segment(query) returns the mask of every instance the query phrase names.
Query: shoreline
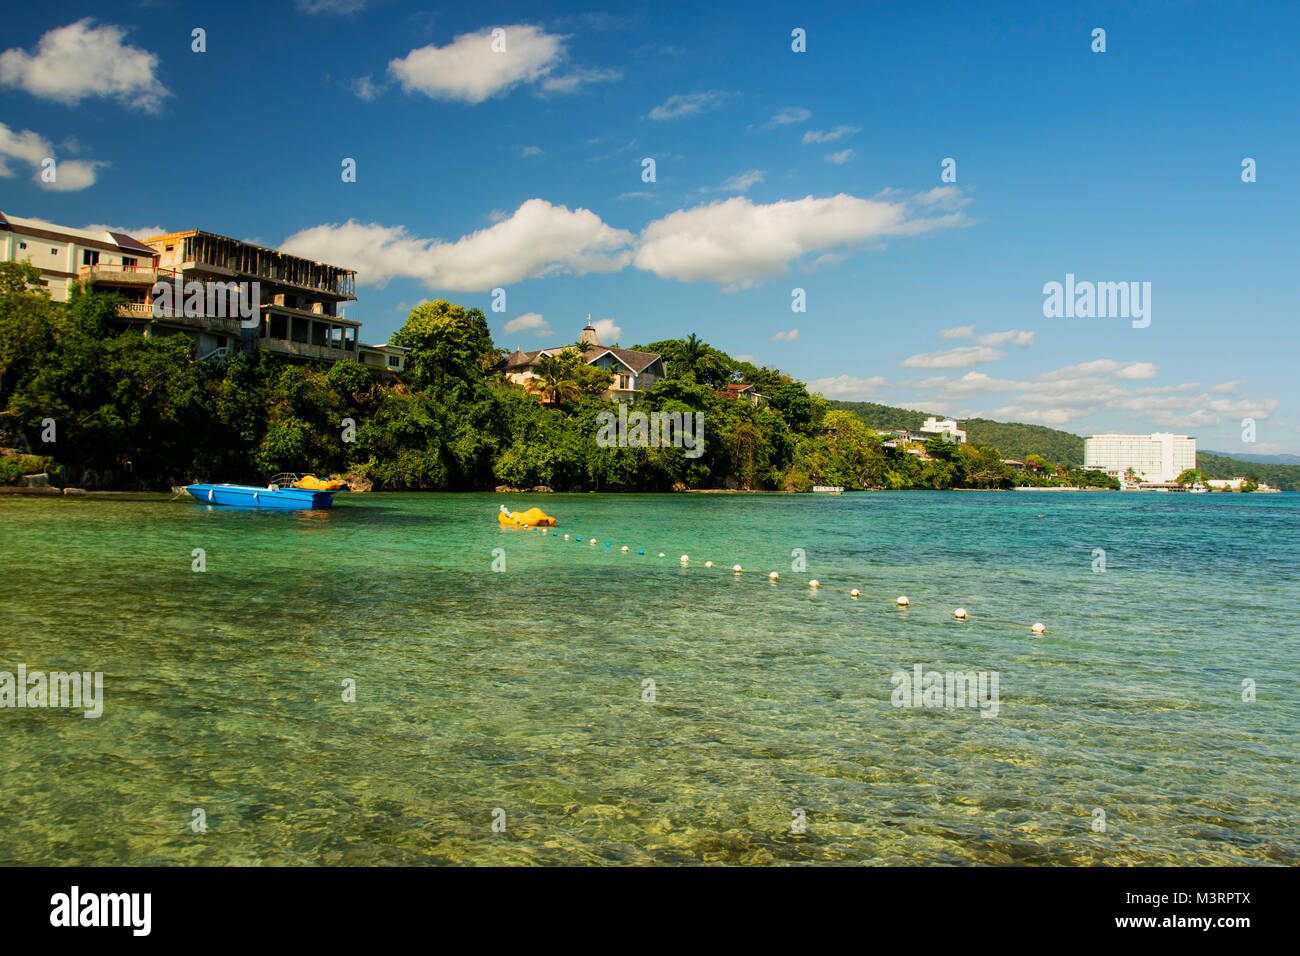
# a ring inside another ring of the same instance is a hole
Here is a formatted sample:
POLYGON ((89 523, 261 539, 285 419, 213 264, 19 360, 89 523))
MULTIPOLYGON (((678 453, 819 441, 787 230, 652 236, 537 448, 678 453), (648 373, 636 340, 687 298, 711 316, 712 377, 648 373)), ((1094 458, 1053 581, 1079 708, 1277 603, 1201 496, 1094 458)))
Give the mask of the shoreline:
MULTIPOLYGON (((723 489, 689 489, 681 491, 583 491, 542 493, 523 491, 514 494, 525 496, 539 496, 543 494, 572 495, 636 496, 653 495, 722 495, 797 496, 811 498, 840 498, 850 495, 878 493, 940 492, 981 493, 1041 492, 1058 493, 1096 493, 1119 494, 1112 489, 1097 488, 1016 486, 1008 489, 948 488, 861 489, 834 495, 798 491, 723 489)), ((0 486, 0 498, 91 499, 106 499, 131 496, 170 496, 170 500, 191 501, 188 495, 176 496, 169 491, 141 489, 131 490, 114 489, 46 488, 31 488, 0 486)), ((468 491, 403 489, 397 490, 351 492, 358 495, 490 495, 507 497, 513 494, 485 489, 468 491)), ((1218 493, 1214 497, 1245 497, 1254 494, 1275 494, 1298 493, 1271 489, 1267 492, 1249 492, 1218 493)))

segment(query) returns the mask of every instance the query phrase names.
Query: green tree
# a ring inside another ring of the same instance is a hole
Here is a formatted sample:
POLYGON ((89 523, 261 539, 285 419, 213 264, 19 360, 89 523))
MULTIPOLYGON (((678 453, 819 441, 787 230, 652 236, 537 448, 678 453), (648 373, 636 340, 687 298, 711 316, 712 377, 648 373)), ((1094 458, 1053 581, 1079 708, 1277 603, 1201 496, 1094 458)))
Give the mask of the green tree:
POLYGON ((392 344, 410 349, 406 361, 406 376, 415 387, 443 390, 461 383, 473 385, 482 381, 485 367, 495 362, 499 353, 494 348, 486 320, 481 310, 454 305, 446 300, 439 299, 420 304, 412 310, 403 326, 391 339, 392 344))

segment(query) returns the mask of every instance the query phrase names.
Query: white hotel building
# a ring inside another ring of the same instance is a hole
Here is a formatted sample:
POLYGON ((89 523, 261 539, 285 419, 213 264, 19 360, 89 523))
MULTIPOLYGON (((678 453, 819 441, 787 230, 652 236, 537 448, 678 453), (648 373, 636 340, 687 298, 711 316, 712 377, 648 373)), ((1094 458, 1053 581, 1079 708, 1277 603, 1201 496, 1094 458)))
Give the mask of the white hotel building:
POLYGON ((1144 483, 1172 483, 1184 470, 1196 468, 1196 443, 1194 438, 1170 433, 1153 433, 1146 435, 1106 434, 1090 436, 1085 441, 1085 468, 1104 472, 1111 476, 1123 480, 1130 467, 1144 483))

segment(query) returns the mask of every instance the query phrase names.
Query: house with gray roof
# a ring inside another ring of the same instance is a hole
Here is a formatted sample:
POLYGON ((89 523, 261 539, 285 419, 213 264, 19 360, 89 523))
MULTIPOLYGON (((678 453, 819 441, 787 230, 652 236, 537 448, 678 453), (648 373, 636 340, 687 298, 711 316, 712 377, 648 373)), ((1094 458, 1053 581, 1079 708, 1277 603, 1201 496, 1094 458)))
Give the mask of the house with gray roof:
POLYGON ((607 401, 635 402, 641 393, 666 377, 666 364, 661 354, 602 345, 590 320, 580 333, 577 345, 563 345, 532 351, 516 350, 506 357, 500 367, 508 380, 527 388, 536 376, 536 366, 545 356, 557 356, 566 349, 587 347, 583 355, 587 364, 611 371, 614 377, 610 387, 600 396, 607 401))

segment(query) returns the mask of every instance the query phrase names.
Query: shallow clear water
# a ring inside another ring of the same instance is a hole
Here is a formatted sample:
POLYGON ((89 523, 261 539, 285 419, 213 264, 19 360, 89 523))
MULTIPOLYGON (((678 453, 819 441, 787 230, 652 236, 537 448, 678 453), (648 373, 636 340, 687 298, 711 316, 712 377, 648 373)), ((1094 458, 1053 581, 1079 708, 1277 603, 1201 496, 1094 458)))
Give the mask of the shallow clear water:
POLYGON ((133 864, 627 863, 766 862, 1161 864, 1299 863, 1300 495, 914 492, 824 496, 732 495, 523 495, 509 503, 559 515, 558 533, 498 529, 496 495, 348 495, 331 512, 293 514, 215 509, 159 496, 0 500, 0 670, 104 670, 104 716, 92 721, 70 710, 0 709, 0 863, 133 864), (999 710, 893 707, 892 673, 924 669, 999 672, 999 710), (976 616, 1025 625, 1042 620, 1051 633, 950 615, 959 604, 976 616), (793 548, 806 551, 807 573, 791 571, 793 548), (194 548, 205 549, 207 572, 192 571, 194 548), (205 811, 207 833, 192 832, 194 809, 205 811), (342 700, 344 679, 356 680, 356 702, 342 700), (1245 678, 1256 681, 1257 700, 1242 702, 1245 678), (806 833, 791 832, 796 808, 804 810, 806 833), (1106 832, 1093 831, 1094 809, 1105 810, 1106 832), (504 549, 505 572, 492 571, 495 548, 504 549), (493 832, 494 809, 504 810, 505 832, 493 832), (654 680, 655 702, 642 701, 645 679, 654 680))

